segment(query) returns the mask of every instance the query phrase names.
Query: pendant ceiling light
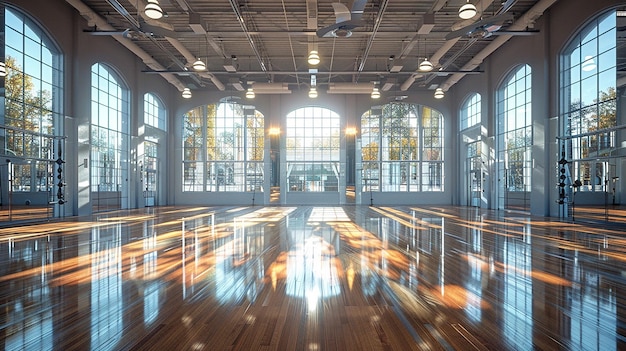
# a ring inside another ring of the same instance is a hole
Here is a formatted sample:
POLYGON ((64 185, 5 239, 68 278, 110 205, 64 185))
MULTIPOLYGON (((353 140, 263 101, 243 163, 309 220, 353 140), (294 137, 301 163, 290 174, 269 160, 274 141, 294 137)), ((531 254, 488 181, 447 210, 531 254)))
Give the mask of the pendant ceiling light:
POLYGON ((424 72, 428 72, 432 70, 434 67, 432 63, 426 58, 419 64, 419 70, 424 72))
POLYGON ((318 97, 318 93, 316 88, 314 87, 312 87, 309 92, 308 94, 309 98, 316 98, 318 97))
POLYGON ((371 98, 374 99, 379 99, 381 95, 378 87, 374 87, 371 93, 371 98))
POLYGON ((438 88, 435 90, 434 97, 434 98, 438 99, 442 99, 444 96, 444 92, 442 88, 438 88))
POLYGON ((206 64, 199 58, 192 64, 192 68, 197 71, 202 71, 206 70, 206 64))
POLYGON ((470 19, 474 17, 477 13, 477 9, 476 9, 475 5, 471 4, 468 0, 467 3, 462 6, 459 10, 458 14, 461 19, 470 19))
POLYGON ((189 88, 184 88, 182 92, 182 97, 186 99, 188 99, 192 97, 192 94, 189 88))
POLYGON ((320 57, 317 51, 318 50, 311 50, 308 57, 308 62, 309 64, 314 66, 319 64, 320 62, 320 57))
POLYGON ((251 99, 255 98, 255 93, 252 87, 251 87, 249 88, 248 88, 246 93, 245 96, 246 98, 251 99))
POLYGON ((146 16, 152 19, 159 19, 163 17, 163 11, 158 2, 158 0, 147 0, 147 3, 144 9, 144 12, 146 16))

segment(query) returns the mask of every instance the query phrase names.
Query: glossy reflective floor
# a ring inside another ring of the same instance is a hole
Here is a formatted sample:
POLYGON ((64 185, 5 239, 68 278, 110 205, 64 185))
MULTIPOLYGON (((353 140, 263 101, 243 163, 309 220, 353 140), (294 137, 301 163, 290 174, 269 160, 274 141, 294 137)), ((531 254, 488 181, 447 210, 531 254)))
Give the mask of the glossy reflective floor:
POLYGON ((603 227, 562 222, 461 207, 345 207, 270 207, 156 208, 103 214, 87 218, 0 229, 0 346, 7 350, 576 350, 626 350, 626 226, 603 227))

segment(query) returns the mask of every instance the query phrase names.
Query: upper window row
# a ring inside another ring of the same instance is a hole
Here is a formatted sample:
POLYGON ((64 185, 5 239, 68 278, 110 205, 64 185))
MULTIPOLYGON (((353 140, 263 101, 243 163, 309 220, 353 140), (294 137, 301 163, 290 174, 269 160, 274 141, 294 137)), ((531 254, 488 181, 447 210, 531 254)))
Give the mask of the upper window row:
MULTIPOLYGON (((4 48, 7 76, 4 81, 6 93, 5 98, 6 107, 4 120, 2 124, 8 127, 49 134, 55 134, 55 128, 62 114, 62 68, 62 57, 59 51, 40 27, 23 14, 7 7, 4 12, 5 31, 4 36, 4 48)), ((166 123, 165 110, 162 102, 153 94, 148 93, 144 95, 144 122, 156 128, 166 130, 166 123)), ((107 96, 115 92, 109 91, 109 85, 97 84, 99 88, 92 90, 92 94, 107 96)), ((107 112, 100 109, 95 109, 94 111, 107 112)))

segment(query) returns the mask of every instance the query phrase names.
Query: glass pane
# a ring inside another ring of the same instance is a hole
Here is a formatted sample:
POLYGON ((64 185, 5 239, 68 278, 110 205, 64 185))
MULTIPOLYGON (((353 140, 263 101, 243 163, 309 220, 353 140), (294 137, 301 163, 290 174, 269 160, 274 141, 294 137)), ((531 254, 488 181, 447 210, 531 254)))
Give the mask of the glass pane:
POLYGON ((340 127, 340 119, 339 115, 329 110, 318 107, 306 107, 293 111, 287 115, 287 132, 286 130, 287 158, 288 161, 339 161, 340 127), (289 122, 290 119, 295 122, 289 122))
MULTIPOLYGON (((21 33, 21 31, 10 28, 7 28, 5 34, 6 45, 10 47, 14 50, 18 52, 24 52, 24 39, 21 33)), ((8 15, 7 18, 8 21, 8 15)))
POLYGON ((582 100, 582 106, 589 106, 596 103, 598 98, 598 88, 597 77, 595 75, 585 79, 581 83, 582 90, 581 94, 582 100))
MULTIPOLYGON (((257 170, 257 165, 247 162, 251 157, 262 161, 264 148, 264 129, 262 121, 264 117, 253 109, 246 118, 244 106, 237 103, 228 102, 198 107, 188 112, 183 116, 183 159, 185 163, 203 159, 207 162, 200 166, 195 164, 193 169, 188 166, 190 176, 197 173, 199 168, 206 169, 206 176, 201 179, 183 180, 184 191, 260 191, 259 187, 263 182, 262 170, 257 170), (206 130, 206 138, 202 135, 206 130), (201 152, 205 149, 206 153, 201 152)), ((162 108, 155 105, 159 100, 151 98, 146 103, 154 103, 151 110, 145 110, 162 113, 162 108)), ((153 119, 157 119, 156 114, 153 119)))
MULTIPOLYGON (((382 115, 376 109, 362 115, 362 159, 364 163, 363 174, 363 191, 386 191, 390 192, 405 191, 422 191, 419 187, 419 173, 420 163, 408 162, 413 161, 437 159, 443 159, 443 151, 442 130, 443 120, 440 113, 430 108, 421 105, 398 103, 390 103, 382 107, 382 115), (369 162, 381 159, 381 163, 369 162)), ((475 100, 469 99, 466 107, 475 100)))

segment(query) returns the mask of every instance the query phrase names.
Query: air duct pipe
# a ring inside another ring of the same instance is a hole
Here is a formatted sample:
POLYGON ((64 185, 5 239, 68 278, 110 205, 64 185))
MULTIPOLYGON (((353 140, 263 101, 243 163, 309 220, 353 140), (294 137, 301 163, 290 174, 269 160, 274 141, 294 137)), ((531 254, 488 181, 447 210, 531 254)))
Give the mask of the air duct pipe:
MULTIPOLYGON (((95 26, 103 30, 112 31, 117 30, 80 0, 66 0, 66 2, 75 8, 88 22, 88 26, 95 26)), ((167 70, 157 62, 147 53, 130 40, 120 35, 112 35, 112 37, 142 60, 149 68, 158 71, 167 70)), ((180 91, 184 89, 184 85, 173 73, 160 73, 161 76, 180 91)))
MULTIPOLYGON (((517 21, 507 28, 509 30, 524 30, 535 22, 548 8, 554 4, 557 0, 542 0, 536 4, 528 11, 523 15, 517 21)), ((462 68, 462 70, 471 71, 480 65, 484 60, 486 58, 509 40, 513 35, 500 35, 495 39, 462 68)), ((465 73, 454 73, 440 86, 446 91, 464 77, 465 73)))

